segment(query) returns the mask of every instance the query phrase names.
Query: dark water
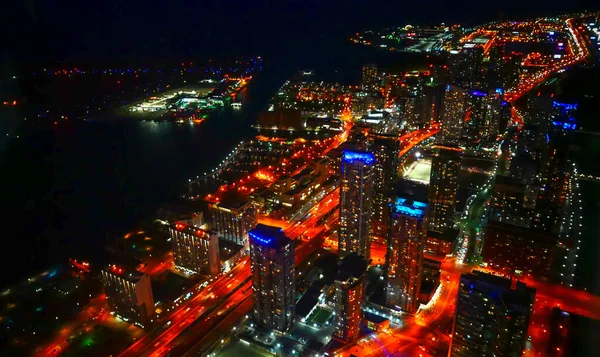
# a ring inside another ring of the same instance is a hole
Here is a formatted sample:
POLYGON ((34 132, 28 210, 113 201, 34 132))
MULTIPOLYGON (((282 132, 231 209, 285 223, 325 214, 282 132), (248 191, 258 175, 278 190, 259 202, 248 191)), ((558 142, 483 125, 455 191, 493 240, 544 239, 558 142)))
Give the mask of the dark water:
MULTIPOLYGON (((0 165, 4 207, 5 245, 20 260, 19 265, 26 268, 42 268, 48 263, 75 253, 92 253, 102 249, 106 237, 120 234, 140 221, 151 217, 160 203, 172 197, 187 179, 213 167, 223 158, 233 145, 251 133, 245 115, 231 112, 219 114, 203 124, 194 126, 147 122, 90 122, 71 121, 47 128, 36 128, 8 145, 0 165)), ((9 268, 14 262, 3 261, 3 268, 9 268)))
POLYGON ((22 114, 14 113, 1 124, 9 126, 20 137, 4 141, 0 149, 0 185, 3 189, 2 201, 4 208, 0 216, 5 229, 4 248, 14 259, 0 260, 1 268, 12 273, 3 275, 0 285, 5 285, 45 268, 51 263, 61 262, 74 255, 100 256, 107 237, 115 237, 135 227, 136 223, 152 218, 160 204, 177 194, 188 179, 211 169, 242 139, 255 133, 249 126, 255 122, 257 113, 265 107, 269 98, 295 70, 314 67, 326 79, 355 84, 359 80, 361 64, 374 61, 388 67, 412 68, 426 62, 422 57, 377 51, 364 47, 343 45, 331 48, 327 55, 310 53, 305 56, 289 58, 281 56, 265 60, 265 69, 249 86, 244 107, 239 113, 229 110, 216 114, 203 123, 195 126, 167 123, 109 120, 97 120, 90 122, 71 120, 53 125, 22 126, 22 114))

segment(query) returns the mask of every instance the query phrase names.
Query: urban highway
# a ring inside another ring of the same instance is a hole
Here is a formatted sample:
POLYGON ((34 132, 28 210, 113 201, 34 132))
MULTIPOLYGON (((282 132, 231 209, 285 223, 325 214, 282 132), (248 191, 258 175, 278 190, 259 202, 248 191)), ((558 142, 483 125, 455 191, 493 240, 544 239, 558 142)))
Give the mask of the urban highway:
POLYGON ((247 257, 226 275, 222 276, 205 288, 198 294, 183 302, 167 319, 161 320, 161 325, 150 332, 130 346, 130 347, 119 355, 120 357, 148 355, 161 346, 161 342, 168 341, 173 339, 193 322, 202 316, 221 299, 230 293, 232 289, 239 288, 240 284, 250 277, 250 271, 247 257))

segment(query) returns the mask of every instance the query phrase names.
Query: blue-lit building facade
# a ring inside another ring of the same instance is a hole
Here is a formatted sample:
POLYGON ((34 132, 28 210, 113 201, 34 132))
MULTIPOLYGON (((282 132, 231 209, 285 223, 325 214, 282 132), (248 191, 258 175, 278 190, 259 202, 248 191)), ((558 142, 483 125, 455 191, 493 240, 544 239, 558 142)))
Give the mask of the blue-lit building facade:
POLYGON ((249 232, 250 258, 252 276, 253 298, 253 319, 259 324, 267 328, 284 332, 290 328, 294 320, 295 292, 295 276, 294 241, 287 238, 281 228, 259 224, 249 232))
POLYGON ((428 204, 403 198, 399 198, 392 205, 392 216, 386 257, 387 267, 386 302, 387 307, 412 313, 416 312, 419 306, 418 299, 421 284, 423 260, 423 251, 426 240, 426 232, 427 226, 426 221, 428 204))
POLYGON ((565 103, 553 101, 552 106, 554 114, 553 116, 552 125, 561 129, 568 130, 574 130, 578 127, 574 116, 578 108, 578 104, 574 103, 565 103))
POLYGON ((340 213, 339 254, 341 258, 354 252, 369 260, 370 254, 370 240, 373 209, 373 199, 375 163, 375 157, 372 153, 361 151, 351 151, 347 150, 343 152, 342 163, 340 202, 340 213))

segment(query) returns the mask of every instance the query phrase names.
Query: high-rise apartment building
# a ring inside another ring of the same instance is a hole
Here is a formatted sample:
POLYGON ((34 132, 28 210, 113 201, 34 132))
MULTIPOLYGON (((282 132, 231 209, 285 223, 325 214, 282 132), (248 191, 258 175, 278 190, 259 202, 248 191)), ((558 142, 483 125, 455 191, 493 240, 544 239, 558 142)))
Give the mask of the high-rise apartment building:
POLYGON ((250 200, 229 203, 219 202, 211 206, 211 210, 213 222, 213 228, 221 238, 238 244, 246 246, 248 239, 248 231, 254 227, 257 223, 257 212, 250 200))
POLYGON ((564 249, 559 243, 558 237, 553 234, 532 228, 495 221, 491 221, 484 229, 484 243, 482 252, 483 260, 493 268, 510 274, 527 276, 531 276, 541 279, 553 279, 560 270, 557 266, 560 256, 564 256, 564 249))
POLYGON ((444 87, 435 83, 422 86, 422 94, 417 98, 417 109, 419 118, 418 121, 421 127, 425 127, 431 123, 439 121, 440 112, 443 107, 444 92, 444 87))
POLYGON ((389 242, 387 246, 387 277, 386 304, 393 309, 399 309, 411 313, 416 312, 419 305, 418 300, 421 283, 423 260, 423 252, 426 240, 426 229, 427 203, 398 198, 392 208, 392 220, 390 229, 389 242))
POLYGON ((446 145, 459 145, 463 135, 463 127, 465 118, 467 111, 467 105, 468 91, 458 87, 450 85, 448 85, 445 92, 444 97, 443 110, 440 122, 441 124, 441 129, 439 137, 437 140, 438 143, 446 145))
POLYGON ((154 300, 149 276, 132 268, 112 264, 105 267, 101 270, 100 278, 105 290, 106 298, 110 311, 126 321, 139 325, 143 327, 154 314, 154 300))
POLYGON ((218 275, 220 270, 219 248, 217 232, 212 231, 208 231, 179 222, 169 228, 173 251, 173 255, 175 266, 190 273, 197 273, 212 276, 218 275))
POLYGON ((360 325, 364 316, 363 310, 365 297, 366 277, 368 262, 365 258, 355 253, 352 253, 343 258, 340 263, 335 281, 334 305, 335 313, 335 336, 346 343, 352 342, 358 339, 360 335, 360 325))
POLYGON ((516 178, 500 175, 496 175, 496 177, 492 193, 489 216, 491 220, 525 226, 529 226, 531 214, 527 214, 525 206, 525 201, 527 186, 520 180, 516 178))
POLYGON ((429 197, 430 214, 428 226, 430 230, 441 232, 452 227, 452 218, 454 214, 456 205, 458 186, 458 181, 461 165, 462 150, 455 146, 436 146, 433 158, 430 178, 429 197))
POLYGON ((532 309, 535 298, 535 289, 528 287, 523 283, 492 275, 475 271, 461 276, 454 322, 451 352, 451 357, 476 357, 487 356, 510 357, 521 357, 527 337, 527 330, 532 309))
POLYGON ((464 88, 472 88, 479 87, 484 84, 483 73, 483 66, 484 52, 482 46, 472 43, 465 43, 461 51, 457 52, 451 51, 450 54, 451 82, 454 84, 464 88))
POLYGON ((523 54, 516 52, 509 52, 506 47, 506 43, 497 43, 492 45, 489 52, 489 61, 487 67, 487 71, 486 75, 488 88, 499 88, 505 91, 510 88, 514 87, 518 83, 519 77, 523 69, 521 65, 523 58, 523 54))
POLYGON ((420 128, 422 123, 421 124, 419 115, 418 106, 418 98, 416 94, 410 93, 402 93, 402 95, 398 97, 397 101, 396 101, 401 121, 403 121, 408 128, 413 129, 420 128))
POLYGON ((463 133, 467 147, 475 148, 479 146, 486 147, 496 143, 496 139, 501 129, 502 107, 502 91, 497 92, 480 90, 471 90, 467 92, 467 105, 464 118, 463 133))
POLYGON ((572 160, 571 162, 572 149, 566 136, 559 134, 552 138, 550 142, 545 149, 539 176, 541 189, 536 202, 535 214, 533 218, 533 227, 537 229, 557 233, 561 232, 561 224, 564 212, 566 199, 569 189, 569 183, 572 172, 572 160))
POLYGON ((370 242, 373 202, 375 157, 372 153, 361 151, 353 151, 347 150, 343 152, 342 164, 340 200, 340 215, 339 252, 341 258, 354 252, 367 258, 370 256, 370 242))
POLYGON ((387 241, 387 236, 390 212, 390 204, 395 193, 396 184, 398 175, 398 169, 399 161, 398 156, 400 148, 400 144, 398 140, 398 135, 396 131, 384 134, 373 133, 368 136, 371 141, 370 150, 374 154, 375 160, 374 177, 378 178, 374 182, 373 208, 372 229, 373 239, 379 240, 383 243, 387 241))
POLYGON ((370 90, 376 89, 378 82, 378 70, 376 64, 367 64, 362 66, 362 79, 361 84, 362 82, 363 89, 370 90))
POLYGON ((287 238, 281 228, 259 224, 249 232, 251 270, 252 274, 253 300, 253 315, 256 322, 265 327, 283 332, 289 329, 294 321, 295 291, 295 276, 294 241, 287 238))

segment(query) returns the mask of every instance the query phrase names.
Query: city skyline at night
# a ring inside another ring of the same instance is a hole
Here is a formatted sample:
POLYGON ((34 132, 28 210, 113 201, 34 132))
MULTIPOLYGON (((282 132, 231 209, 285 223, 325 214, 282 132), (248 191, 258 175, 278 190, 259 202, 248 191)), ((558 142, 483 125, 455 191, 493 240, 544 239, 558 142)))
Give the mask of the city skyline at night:
POLYGON ((433 4, 416 12, 415 5, 351 2, 342 6, 309 2, 294 4, 241 3, 188 5, 135 4, 117 11, 109 2, 95 8, 102 25, 81 14, 79 4, 58 12, 35 1, 13 12, 13 21, 23 15, 21 43, 7 37, 0 75, 0 99, 3 182, 11 231, 5 249, 20 259, 18 265, 7 259, 6 285, 0 291, 0 356, 263 357, 490 356, 535 357, 598 356, 600 344, 594 337, 600 325, 600 287, 597 282, 600 165, 600 125, 595 121, 600 84, 600 12, 577 10, 577 4, 485 4, 479 7, 433 4))

